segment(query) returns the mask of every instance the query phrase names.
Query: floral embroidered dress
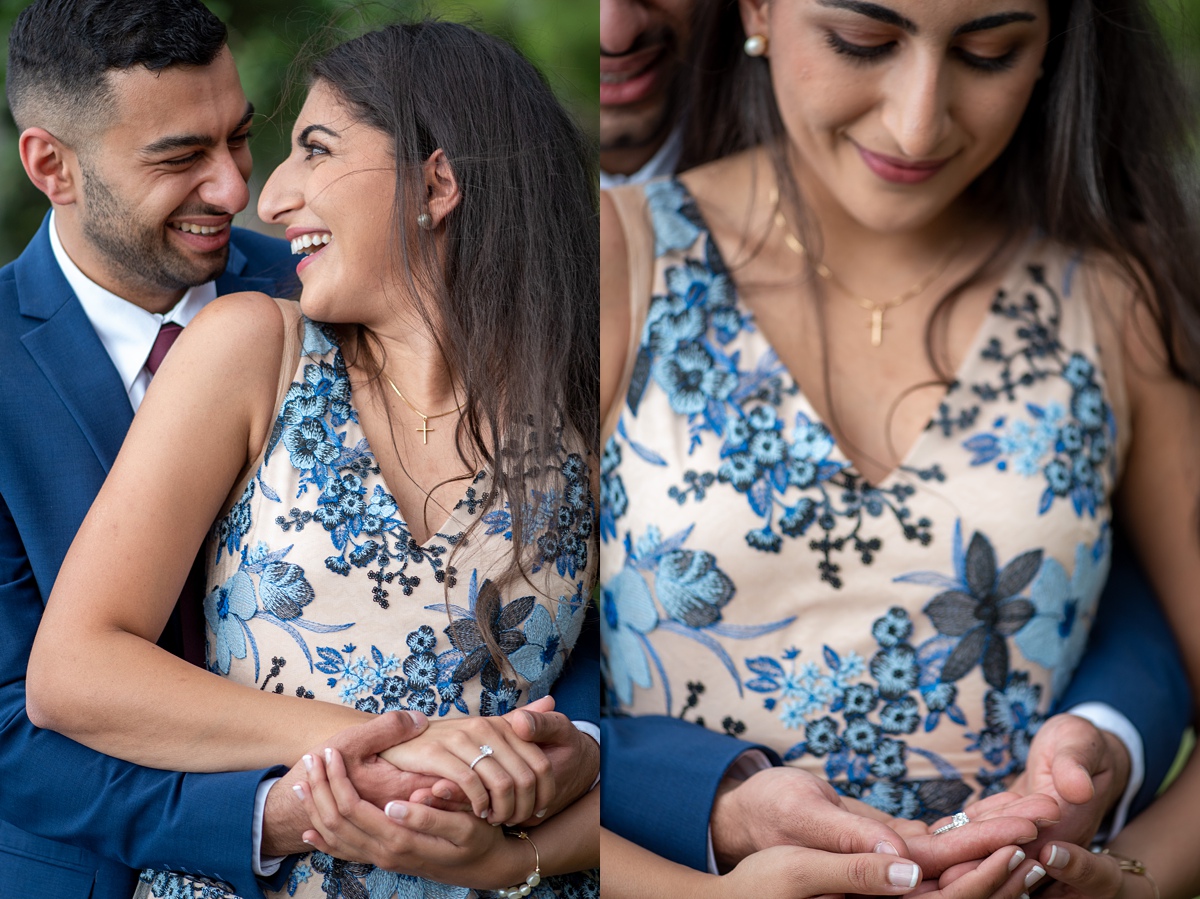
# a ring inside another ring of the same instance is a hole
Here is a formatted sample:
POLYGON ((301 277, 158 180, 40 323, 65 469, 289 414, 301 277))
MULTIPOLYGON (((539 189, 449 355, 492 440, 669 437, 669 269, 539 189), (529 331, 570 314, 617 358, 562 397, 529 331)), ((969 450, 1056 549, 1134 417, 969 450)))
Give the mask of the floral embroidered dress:
POLYGON ((633 298, 634 329, 614 432, 604 447, 601 488, 601 608, 608 700, 614 714, 669 714, 775 748, 786 761, 827 777, 839 790, 894 815, 932 820, 957 810, 973 795, 994 791, 1023 767, 1029 743, 1081 657, 1110 559, 1110 499, 1127 430, 1119 373, 1106 380, 1080 267, 1059 249, 1033 242, 1007 275, 945 399, 899 468, 875 486, 856 472, 747 312, 691 196, 678 180, 613 192, 630 246, 639 230, 653 246, 651 297, 633 298))
MULTIPOLYGON (((241 496, 215 525, 208 544, 206 615, 209 670, 269 692, 349 705, 370 712, 415 708, 434 719, 474 714, 501 715, 549 692, 579 634, 596 575, 597 555, 592 530, 593 508, 585 464, 578 454, 562 450, 557 488, 535 493, 528 499, 526 545, 537 546, 530 584, 520 581, 504 596, 491 627, 517 678, 511 679, 490 659, 475 612, 476 598, 490 571, 506 566, 513 538, 507 507, 484 512, 491 479, 483 472, 469 484, 444 525, 422 545, 413 540, 382 477, 359 424, 343 357, 331 331, 304 319, 302 351, 293 377, 284 378, 273 433, 241 496), (483 522, 463 538, 478 514, 483 522)), ((296 863, 285 889, 266 895, 329 899, 467 899, 477 892, 339 860, 315 851, 296 863)), ((166 872, 144 872, 143 885, 153 897, 221 899, 229 895, 215 886, 166 872)), ((585 876, 548 879, 532 893, 540 898, 598 896, 598 888, 585 876)), ((299 330, 296 306, 280 301, 290 333, 299 330)))

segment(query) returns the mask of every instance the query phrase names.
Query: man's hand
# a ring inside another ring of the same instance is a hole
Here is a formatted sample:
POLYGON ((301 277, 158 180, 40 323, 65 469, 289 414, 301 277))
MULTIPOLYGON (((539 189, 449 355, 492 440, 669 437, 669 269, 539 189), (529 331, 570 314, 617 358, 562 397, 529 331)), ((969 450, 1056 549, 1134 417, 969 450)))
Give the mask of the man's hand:
POLYGON ((1127 785, 1130 771, 1130 760, 1126 749, 1119 739, 1086 720, 1072 715, 1061 714, 1051 718, 1043 724, 1031 743, 1025 769, 1009 789, 1020 794, 1043 793, 1058 801, 1061 816, 1058 823, 1043 829, 1032 851, 1053 840, 1085 846, 1090 843, 1104 818, 1118 802, 1127 785))
POLYGON ((525 740, 538 744, 550 762, 557 790, 555 799, 544 816, 527 821, 527 826, 539 823, 572 803, 589 790, 599 772, 600 746, 594 739, 580 731, 565 715, 555 712, 539 712, 519 709, 507 714, 516 735, 525 740))
MULTIPOLYGON (((324 745, 338 750, 360 796, 381 807, 390 801, 406 799, 415 791, 432 787, 438 778, 403 771, 378 758, 379 752, 418 736, 428 728, 428 721, 422 713, 401 711, 382 714, 370 722, 345 729, 333 735, 324 745)), ((302 843, 302 834, 311 827, 310 819, 293 791, 294 784, 306 781, 306 766, 303 758, 268 791, 263 820, 262 854, 270 858, 308 851, 311 847, 302 843)))
POLYGON ((754 853, 773 846, 794 845, 831 852, 850 853, 888 852, 908 857, 905 842, 893 828, 881 821, 849 812, 840 796, 822 779, 796 768, 777 767, 759 771, 741 782, 726 778, 718 789, 710 821, 714 852, 720 869, 729 870, 754 853))

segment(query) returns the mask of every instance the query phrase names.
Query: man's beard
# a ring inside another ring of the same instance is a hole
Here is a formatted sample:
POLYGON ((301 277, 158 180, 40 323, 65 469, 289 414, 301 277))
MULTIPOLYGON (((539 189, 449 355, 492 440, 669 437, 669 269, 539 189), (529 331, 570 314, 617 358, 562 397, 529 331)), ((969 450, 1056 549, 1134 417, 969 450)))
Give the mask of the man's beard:
MULTIPOLYGON (((168 225, 164 222, 149 224, 138 220, 128 206, 112 193, 102 179, 82 165, 85 202, 82 220, 84 237, 99 251, 116 273, 138 284, 154 290, 176 292, 212 281, 224 272, 228 259, 228 245, 201 258, 191 257, 170 243, 165 231, 168 225)), ((220 210, 202 213, 197 210, 196 214, 223 214, 220 210)))

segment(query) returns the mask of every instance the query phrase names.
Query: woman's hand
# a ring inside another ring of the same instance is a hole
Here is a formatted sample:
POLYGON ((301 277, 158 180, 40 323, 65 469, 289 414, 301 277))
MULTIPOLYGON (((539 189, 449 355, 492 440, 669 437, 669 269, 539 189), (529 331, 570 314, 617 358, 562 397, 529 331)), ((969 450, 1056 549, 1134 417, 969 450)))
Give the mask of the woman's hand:
POLYGON ((1077 845, 1056 841, 1042 847, 1040 859, 1050 877, 1055 878, 1041 895, 1047 899, 1158 899, 1158 891, 1153 881, 1146 876, 1122 871, 1118 857, 1105 854, 1097 854, 1077 845))
MULTIPOLYGON (((508 721, 498 717, 469 717, 433 722, 421 737, 380 753, 381 758, 406 771, 438 776, 456 785, 466 796, 474 813, 494 824, 522 822, 551 807, 556 795, 556 787, 550 763, 540 748, 519 738, 508 721), (484 747, 490 747, 490 753, 484 753, 484 747)), ((524 707, 535 712, 553 710, 553 700, 548 697, 524 707)), ((433 794, 442 799, 453 799, 453 790, 448 782, 434 786, 433 794)))
POLYGON ((521 844, 507 838, 500 827, 491 826, 470 813, 445 811, 407 802, 389 802, 385 812, 360 797, 348 777, 340 752, 326 748, 327 761, 318 754, 304 756, 309 778, 293 787, 314 828, 303 833, 304 841, 319 851, 348 861, 365 862, 388 870, 479 889, 497 889, 512 885, 529 874, 521 844))

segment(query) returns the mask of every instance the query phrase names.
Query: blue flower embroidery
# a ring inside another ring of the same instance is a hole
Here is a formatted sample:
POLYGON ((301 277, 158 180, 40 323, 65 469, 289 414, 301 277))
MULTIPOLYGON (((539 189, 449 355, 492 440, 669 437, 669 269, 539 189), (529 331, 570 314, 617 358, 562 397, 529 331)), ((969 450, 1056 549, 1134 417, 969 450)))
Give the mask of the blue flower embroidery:
POLYGON ((1111 548, 1111 533, 1105 527, 1094 545, 1079 544, 1076 549, 1074 570, 1069 577, 1063 566, 1055 559, 1047 559, 1030 589, 1030 595, 1035 611, 1033 618, 1016 636, 1015 641, 1025 657, 1053 671, 1052 694, 1057 697, 1064 691, 1085 650, 1089 631, 1108 572, 1111 548))
POLYGON ((229 673, 232 658, 243 659, 247 656, 246 637, 248 633, 245 623, 257 613, 257 606, 253 584, 246 572, 238 571, 226 582, 208 594, 204 601, 205 616, 209 629, 215 636, 215 653, 214 670, 223 676, 229 673))
POLYGON ((613 581, 601 588, 601 625, 605 648, 605 673, 619 703, 631 703, 633 684, 647 688, 652 684, 648 658, 657 666, 662 680, 668 714, 672 703, 670 683, 648 634, 659 629, 682 635, 704 646, 719 659, 741 692, 742 684, 733 661, 717 638, 746 639, 766 634, 792 623, 794 616, 768 625, 725 627, 720 610, 734 597, 734 585, 710 553, 683 548, 692 528, 663 539, 659 530, 652 525, 634 547, 631 536, 626 537, 626 565, 613 581), (655 595, 665 614, 661 616, 654 601, 655 595), (653 594, 647 577, 654 579, 653 594))

